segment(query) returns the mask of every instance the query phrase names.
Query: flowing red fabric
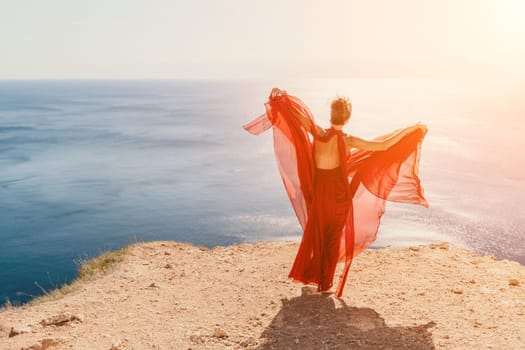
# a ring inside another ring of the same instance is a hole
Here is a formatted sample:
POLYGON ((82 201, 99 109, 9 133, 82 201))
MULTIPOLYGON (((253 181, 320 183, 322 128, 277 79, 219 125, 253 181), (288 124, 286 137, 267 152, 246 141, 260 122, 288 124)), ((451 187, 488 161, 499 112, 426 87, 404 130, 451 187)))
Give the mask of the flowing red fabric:
MULTIPOLYGON (((347 151, 344 145, 344 134, 331 128, 322 139, 314 132, 312 138, 292 112, 300 113, 309 120, 312 131, 316 128, 313 115, 301 100, 291 95, 282 95, 265 103, 265 113, 243 127, 256 136, 272 127, 273 131, 275 156, 284 186, 303 231, 301 243, 289 276, 294 280, 318 286, 318 290, 325 290, 331 287, 336 264, 342 262, 344 266, 335 295, 341 297, 352 259, 375 241, 381 217, 384 213, 386 200, 428 206, 419 180, 418 171, 421 143, 425 135, 424 130, 416 129, 385 151, 367 151, 359 150, 347 151), (334 136, 338 138, 339 152, 341 159, 339 168, 328 170, 316 169, 313 155, 313 148, 316 141, 325 141, 334 136)), ((380 140, 389 138, 393 132, 375 139, 380 140)))

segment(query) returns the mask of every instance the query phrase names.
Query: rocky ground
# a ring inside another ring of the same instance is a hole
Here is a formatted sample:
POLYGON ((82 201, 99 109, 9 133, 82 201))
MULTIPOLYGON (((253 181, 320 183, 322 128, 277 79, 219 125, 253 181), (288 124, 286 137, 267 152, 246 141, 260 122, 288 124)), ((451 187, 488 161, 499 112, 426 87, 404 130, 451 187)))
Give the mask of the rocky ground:
POLYGON ((313 287, 303 286, 286 279, 299 244, 292 242, 257 243, 207 249, 177 242, 162 241, 136 244, 128 248, 122 261, 107 272, 80 280, 73 290, 62 297, 20 307, 5 307, 0 312, 0 349, 184 349, 251 349, 255 350, 292 349, 525 349, 525 267, 514 262, 481 256, 445 243, 418 247, 366 250, 353 261, 343 298, 318 294, 313 287))

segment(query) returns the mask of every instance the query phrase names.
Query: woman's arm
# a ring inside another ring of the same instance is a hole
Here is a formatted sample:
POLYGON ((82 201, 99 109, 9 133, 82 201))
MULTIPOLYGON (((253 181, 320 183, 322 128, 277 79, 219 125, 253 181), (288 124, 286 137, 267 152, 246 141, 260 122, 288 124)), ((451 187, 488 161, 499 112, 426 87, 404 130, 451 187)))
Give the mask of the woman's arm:
POLYGON ((427 130, 426 126, 421 124, 416 124, 416 125, 403 129, 393 135, 387 139, 382 141, 370 141, 362 139, 358 137, 352 136, 347 136, 345 140, 347 148, 355 148, 364 150, 369 151, 382 151, 386 150, 401 140, 405 136, 410 133, 419 128, 425 131, 427 130))
MULTIPOLYGON (((292 110, 293 115, 297 118, 303 127, 311 134, 313 134, 313 131, 311 130, 311 126, 310 122, 300 111, 293 109, 292 110)), ((277 88, 273 88, 270 94, 269 99, 273 99, 279 96, 287 95, 287 92, 285 90, 281 90, 277 88)), ((317 135, 322 136, 325 132, 326 131, 317 125, 315 125, 317 135)))
MULTIPOLYGON (((296 118, 300 121, 301 125, 311 134, 313 134, 312 130, 311 129, 311 125, 309 121, 303 114, 298 111, 292 108, 292 112, 296 118)), ((325 130, 318 126, 318 125, 314 125, 318 136, 322 136, 325 134, 325 130)))

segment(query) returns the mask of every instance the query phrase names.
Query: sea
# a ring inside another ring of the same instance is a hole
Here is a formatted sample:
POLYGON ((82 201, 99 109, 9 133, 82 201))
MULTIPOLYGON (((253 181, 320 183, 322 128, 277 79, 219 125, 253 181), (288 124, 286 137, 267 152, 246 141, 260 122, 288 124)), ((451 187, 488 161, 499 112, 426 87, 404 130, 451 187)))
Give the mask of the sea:
POLYGON ((328 79, 248 80, 0 80, 0 303, 21 304, 75 279, 81 263, 108 250, 114 250, 132 243, 156 240, 175 240, 210 247, 257 241, 300 240, 301 230, 284 190, 273 155, 273 139, 270 131, 258 136, 247 133, 242 126, 264 112, 264 104, 272 87, 277 86, 302 99, 314 114, 319 125, 327 127, 331 98, 346 95, 353 103, 352 117, 345 129, 347 133, 370 139, 393 130, 420 122, 428 125, 429 131, 422 145, 420 176, 430 208, 389 202, 376 241, 371 248, 418 245, 446 241, 478 252, 525 264, 525 211, 521 205, 525 200, 525 100, 518 86, 506 82, 442 79, 328 79))

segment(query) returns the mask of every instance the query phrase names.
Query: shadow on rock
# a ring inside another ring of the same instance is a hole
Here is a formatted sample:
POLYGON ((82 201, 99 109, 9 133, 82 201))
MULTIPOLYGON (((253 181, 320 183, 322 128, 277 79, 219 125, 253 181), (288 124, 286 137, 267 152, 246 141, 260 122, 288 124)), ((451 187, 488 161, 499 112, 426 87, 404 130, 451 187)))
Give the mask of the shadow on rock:
POLYGON ((260 350, 281 349, 314 349, 318 350, 329 349, 435 349, 431 336, 428 329, 434 326, 435 322, 413 327, 388 327, 378 313, 372 309, 366 308, 349 307, 342 299, 336 299, 316 293, 314 288, 308 287, 303 287, 301 296, 290 300, 282 299, 282 308, 261 336, 262 344, 256 349, 260 350))

